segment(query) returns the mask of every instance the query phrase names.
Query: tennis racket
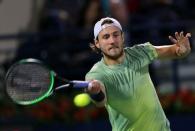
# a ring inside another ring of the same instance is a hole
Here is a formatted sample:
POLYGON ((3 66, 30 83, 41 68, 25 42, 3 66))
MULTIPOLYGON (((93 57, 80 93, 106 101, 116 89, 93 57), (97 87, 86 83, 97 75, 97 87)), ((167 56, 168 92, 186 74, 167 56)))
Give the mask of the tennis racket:
POLYGON ((59 77, 55 72, 51 70, 41 61, 36 59, 30 58, 26 59, 24 59, 17 62, 10 67, 7 72, 5 80, 6 84, 6 91, 9 97, 16 103, 22 105, 28 105, 35 104, 41 101, 51 95, 57 90, 61 89, 62 88, 86 88, 92 85, 87 81, 82 81, 72 80, 72 81, 59 77), (60 79, 63 83, 62 85, 55 87, 54 87, 56 79, 60 79))

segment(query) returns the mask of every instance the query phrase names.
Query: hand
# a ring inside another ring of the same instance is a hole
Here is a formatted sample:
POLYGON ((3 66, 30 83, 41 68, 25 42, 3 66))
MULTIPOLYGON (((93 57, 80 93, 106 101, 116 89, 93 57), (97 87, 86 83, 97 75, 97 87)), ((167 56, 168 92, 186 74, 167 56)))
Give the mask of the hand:
POLYGON ((101 87, 102 85, 100 81, 96 80, 92 80, 91 82, 90 80, 90 83, 87 89, 86 90, 87 93, 92 94, 96 94, 100 92, 101 91, 101 87))
POLYGON ((102 82, 97 80, 94 80, 90 81, 88 88, 86 90, 87 94, 88 92, 90 96, 92 101, 96 104, 97 107, 101 107, 105 106, 105 104, 107 101, 105 90, 105 88, 102 82))
POLYGON ((169 39, 176 45, 176 49, 175 51, 177 55, 177 56, 182 57, 183 57, 189 54, 191 50, 189 39, 191 37, 191 33, 186 33, 188 34, 184 35, 183 31, 179 33, 177 32, 175 32, 175 38, 171 36, 169 36, 169 39))

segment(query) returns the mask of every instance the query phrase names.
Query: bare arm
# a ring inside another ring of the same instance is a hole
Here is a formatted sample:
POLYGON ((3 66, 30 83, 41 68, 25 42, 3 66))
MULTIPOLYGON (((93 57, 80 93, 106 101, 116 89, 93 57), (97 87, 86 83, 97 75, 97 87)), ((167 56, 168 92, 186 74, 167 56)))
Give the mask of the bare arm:
POLYGON ((175 59, 182 58, 186 56, 190 53, 191 49, 189 39, 191 36, 190 32, 189 34, 188 32, 185 36, 183 32, 177 33, 179 32, 175 32, 175 37, 171 36, 169 36, 169 38, 173 44, 174 45, 158 46, 154 46, 157 52, 159 60, 160 59, 175 59))
POLYGON ((105 88, 102 82, 97 80, 92 80, 91 82, 90 80, 91 86, 88 87, 86 91, 91 97, 92 101, 99 107, 103 107, 105 105, 106 101, 107 101, 106 96, 105 88))

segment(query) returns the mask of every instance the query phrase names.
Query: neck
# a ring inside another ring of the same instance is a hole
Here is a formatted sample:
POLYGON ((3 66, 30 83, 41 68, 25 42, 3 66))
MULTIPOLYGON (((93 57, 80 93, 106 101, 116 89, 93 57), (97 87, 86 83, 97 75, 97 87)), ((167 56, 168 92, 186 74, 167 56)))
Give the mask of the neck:
POLYGON ((124 52, 117 58, 112 58, 104 55, 104 57, 103 58, 106 65, 114 65, 123 63, 125 57, 125 53, 124 52))

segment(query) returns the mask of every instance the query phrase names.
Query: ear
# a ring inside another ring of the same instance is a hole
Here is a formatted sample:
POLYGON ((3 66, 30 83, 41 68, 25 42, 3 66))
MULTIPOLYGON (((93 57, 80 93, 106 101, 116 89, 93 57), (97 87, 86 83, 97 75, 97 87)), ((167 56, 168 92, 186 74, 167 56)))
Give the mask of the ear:
POLYGON ((94 40, 95 44, 95 46, 99 49, 100 48, 99 43, 99 41, 98 40, 94 40))
POLYGON ((122 38, 123 44, 125 41, 125 36, 123 31, 122 33, 122 38))

